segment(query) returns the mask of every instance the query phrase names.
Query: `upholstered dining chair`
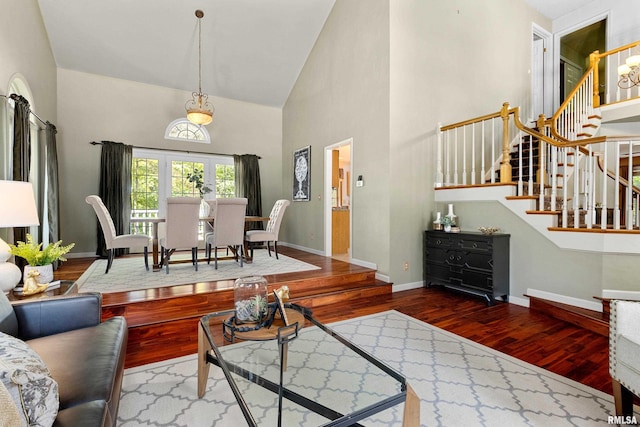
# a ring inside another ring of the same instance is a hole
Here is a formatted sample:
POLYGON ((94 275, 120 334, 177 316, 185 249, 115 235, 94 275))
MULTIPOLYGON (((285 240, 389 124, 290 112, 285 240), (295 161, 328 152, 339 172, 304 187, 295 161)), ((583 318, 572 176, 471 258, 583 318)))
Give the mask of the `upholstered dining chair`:
POLYGON ((212 247, 214 254, 214 268, 218 269, 218 263, 217 248, 225 246, 235 248, 236 259, 239 259, 241 268, 243 265, 243 260, 242 253, 244 241, 245 219, 247 203, 247 198, 218 198, 213 206, 212 215, 214 217, 213 228, 213 232, 207 237, 206 244, 206 251, 208 255, 208 263, 210 262, 212 247))
POLYGON ((114 223, 110 213, 99 196, 95 195, 90 195, 85 198, 86 202, 92 206, 98 218, 104 237, 107 250, 108 259, 105 274, 108 273, 112 265, 116 249, 125 248, 140 247, 144 247, 144 258, 146 270, 149 270, 148 263, 148 256, 149 236, 144 235, 128 234, 117 235, 114 223))
POLYGON ((201 199, 192 197, 171 197, 167 199, 166 222, 159 240, 159 244, 161 248, 161 265, 164 265, 167 275, 169 272, 169 266, 171 254, 177 249, 185 249, 190 248, 192 253, 192 263, 196 271, 198 270, 198 262, 197 258, 198 248, 199 216, 201 199))
POLYGON ((610 306, 609 370, 612 381, 616 415, 623 416, 632 416, 634 395, 640 397, 640 330, 638 326, 640 319, 640 302, 612 300, 610 306))
POLYGON ((274 242, 274 250, 277 260, 278 256, 277 243, 281 224, 286 208, 290 205, 290 201, 285 199, 276 201, 271 211, 267 225, 265 230, 250 230, 246 232, 245 240, 249 243, 252 256, 253 256, 253 245, 258 242, 266 242, 267 249, 270 257, 271 255, 270 242, 274 242))

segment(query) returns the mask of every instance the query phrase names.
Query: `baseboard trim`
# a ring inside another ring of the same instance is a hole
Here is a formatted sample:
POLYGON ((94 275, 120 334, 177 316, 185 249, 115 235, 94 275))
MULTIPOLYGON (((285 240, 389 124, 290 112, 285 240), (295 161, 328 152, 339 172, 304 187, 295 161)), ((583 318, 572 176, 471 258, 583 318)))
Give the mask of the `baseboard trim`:
POLYGON ((640 292, 636 291, 626 291, 620 290, 604 289, 602 292, 602 299, 615 299, 636 301, 640 301, 640 292))
POLYGON ((305 247, 303 246, 293 244, 286 242, 282 242, 278 241, 278 245, 281 246, 285 246, 307 252, 317 255, 321 256, 325 256, 324 251, 314 249, 305 247))
POLYGON ((517 305, 522 306, 528 308, 530 307, 530 301, 529 299, 512 296, 508 296, 508 302, 517 305))
POLYGON ((602 312, 603 308, 601 302, 583 300, 578 298, 562 295, 540 290, 528 288, 526 294, 529 296, 551 301, 563 304, 598 312, 602 312))
POLYGON ((392 288, 392 292, 397 292, 409 290, 416 289, 424 287, 424 281, 419 281, 417 282, 407 283, 403 284, 393 285, 392 288))

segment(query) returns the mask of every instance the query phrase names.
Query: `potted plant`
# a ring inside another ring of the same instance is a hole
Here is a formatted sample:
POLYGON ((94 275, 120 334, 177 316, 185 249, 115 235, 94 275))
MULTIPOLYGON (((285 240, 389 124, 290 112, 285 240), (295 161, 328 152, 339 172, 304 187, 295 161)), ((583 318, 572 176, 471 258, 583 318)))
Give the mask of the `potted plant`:
POLYGON ((56 261, 66 261, 63 255, 69 252, 75 245, 74 243, 62 247, 62 240, 52 244, 49 244, 46 248, 42 249, 42 243, 37 244, 33 241, 33 237, 27 233, 27 242, 18 241, 16 245, 10 245, 10 251, 12 255, 25 259, 28 264, 24 269, 23 275, 24 281, 28 276, 28 272, 34 269, 38 270, 40 274, 38 278, 39 283, 50 283, 53 279, 53 268, 52 263, 56 261))
POLYGON ((187 181, 193 183, 195 187, 199 192, 201 198, 204 198, 204 195, 212 191, 212 189, 205 185, 203 177, 203 171, 195 167, 193 172, 187 173, 186 177, 187 181))
POLYGON ((210 206, 204 199, 204 195, 212 191, 212 189, 205 185, 203 177, 203 171, 195 167, 193 172, 187 173, 186 177, 187 181, 193 183, 195 187, 198 191, 200 195, 201 201, 200 213, 198 214, 202 217, 207 217, 210 212, 210 206))
POLYGON ((443 225, 445 233, 446 232, 450 232, 451 230, 452 225, 454 224, 453 219, 449 216, 445 216, 440 219, 440 223, 443 225))

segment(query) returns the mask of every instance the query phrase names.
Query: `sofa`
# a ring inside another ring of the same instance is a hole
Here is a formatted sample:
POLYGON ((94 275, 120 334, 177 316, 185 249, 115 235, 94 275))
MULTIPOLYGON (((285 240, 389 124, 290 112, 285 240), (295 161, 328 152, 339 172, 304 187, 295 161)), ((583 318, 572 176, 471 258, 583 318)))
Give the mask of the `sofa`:
POLYGON ((21 424, 38 425, 71 426, 116 426, 124 367, 124 362, 128 335, 126 322, 123 317, 115 317, 101 322, 101 295, 97 293, 87 293, 44 299, 27 300, 11 303, 4 294, 0 291, 0 405, 13 401, 14 405, 3 406, 0 416, 0 425, 14 425, 16 415, 21 417, 21 424))

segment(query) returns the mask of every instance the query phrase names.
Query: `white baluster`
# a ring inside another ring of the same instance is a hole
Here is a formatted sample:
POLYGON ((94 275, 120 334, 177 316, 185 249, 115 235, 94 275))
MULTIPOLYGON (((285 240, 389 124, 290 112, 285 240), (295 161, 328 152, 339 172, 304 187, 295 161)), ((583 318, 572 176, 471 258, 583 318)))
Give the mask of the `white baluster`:
POLYGON ((438 121, 438 127, 436 149, 436 166, 435 187, 442 187, 444 179, 443 168, 443 157, 442 159, 443 151, 443 146, 442 148, 443 140, 443 133, 441 129, 442 123, 438 121))
POLYGON ((632 203, 633 201, 632 196, 633 174, 633 142, 629 140, 628 163, 627 180, 626 203, 627 207, 625 217, 626 227, 627 231, 632 229, 632 219, 633 215, 632 210, 632 203))
MULTIPOLYGON (((620 183, 620 166, 619 161, 615 160, 615 174, 614 197, 614 229, 619 230, 620 228, 620 208, 619 191, 618 191, 620 183)), ((621 148, 620 150, 621 141, 616 144, 616 152, 615 159, 620 159, 621 148)))
POLYGON ((485 183, 486 182, 485 159, 485 125, 486 121, 482 121, 482 130, 481 151, 481 183, 485 183))

